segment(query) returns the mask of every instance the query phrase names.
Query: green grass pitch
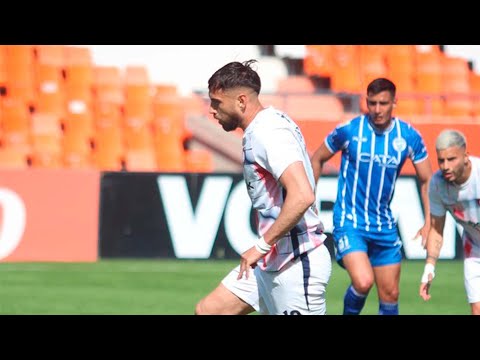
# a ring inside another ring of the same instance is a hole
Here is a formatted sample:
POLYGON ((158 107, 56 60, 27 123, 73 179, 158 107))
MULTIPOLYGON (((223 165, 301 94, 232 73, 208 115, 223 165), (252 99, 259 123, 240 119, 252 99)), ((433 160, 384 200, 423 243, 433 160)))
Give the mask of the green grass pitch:
MULTIPOLYGON (((214 288, 227 272, 239 263, 238 261, 202 260, 102 260, 95 263, 0 263, 0 314, 64 314, 68 315, 97 314, 139 315, 144 314, 175 315, 189 315, 193 313, 196 302, 214 288)), ((424 261, 410 260, 403 263, 401 276, 400 313, 408 315, 467 315, 471 312, 466 297, 463 282, 463 261, 440 261, 436 268, 436 277, 431 289, 432 299, 425 303, 418 295, 419 282, 423 269, 424 261)), ((340 315, 343 307, 343 294, 349 282, 347 272, 334 263, 331 280, 327 292, 327 310, 329 315, 340 315)), ((376 291, 373 287, 362 314, 373 315, 377 313, 378 304, 376 291)))

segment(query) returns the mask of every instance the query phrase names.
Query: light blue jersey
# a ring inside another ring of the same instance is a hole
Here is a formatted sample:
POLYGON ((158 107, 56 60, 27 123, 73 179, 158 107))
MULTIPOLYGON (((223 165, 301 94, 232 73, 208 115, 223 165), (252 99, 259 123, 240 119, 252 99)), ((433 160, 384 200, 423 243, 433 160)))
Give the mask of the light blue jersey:
POLYGON ((375 131, 368 120, 368 115, 361 115, 345 123, 338 125, 327 137, 325 141, 327 147, 333 153, 342 152, 337 196, 334 208, 334 228, 351 228, 361 230, 372 234, 392 234, 397 232, 396 224, 390 206, 394 191, 395 182, 408 156, 415 163, 419 163, 427 159, 428 155, 423 139, 416 129, 402 120, 394 118, 390 127, 382 132, 375 131))

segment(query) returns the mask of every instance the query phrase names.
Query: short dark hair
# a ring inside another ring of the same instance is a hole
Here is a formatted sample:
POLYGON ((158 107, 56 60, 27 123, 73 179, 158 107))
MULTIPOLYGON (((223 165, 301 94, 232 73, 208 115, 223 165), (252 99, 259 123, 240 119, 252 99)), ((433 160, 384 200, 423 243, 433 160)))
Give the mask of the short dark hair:
POLYGON ((224 90, 239 87, 245 87, 250 88, 258 94, 260 93, 261 85, 261 81, 257 72, 250 66, 258 60, 251 59, 242 63, 237 61, 228 63, 214 73, 208 81, 208 88, 210 92, 215 92, 219 90, 224 90))
POLYGON ((372 81, 371 81, 367 88, 367 95, 370 94, 376 95, 377 94, 384 91, 387 91, 391 93, 392 97, 395 97, 396 93, 396 87, 394 83, 388 79, 384 78, 378 78, 372 81))

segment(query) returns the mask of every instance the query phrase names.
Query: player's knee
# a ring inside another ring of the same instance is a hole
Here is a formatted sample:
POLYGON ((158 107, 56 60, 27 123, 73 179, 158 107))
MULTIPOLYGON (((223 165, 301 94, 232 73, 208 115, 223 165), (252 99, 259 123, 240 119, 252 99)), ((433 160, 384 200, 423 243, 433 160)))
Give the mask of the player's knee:
POLYGON ((398 287, 393 288, 385 289, 380 289, 379 292, 380 297, 384 302, 391 303, 397 303, 399 298, 399 294, 400 294, 398 287))
POLYGON ((358 293, 363 294, 368 294, 374 283, 374 282, 373 278, 371 278, 365 277, 367 278, 358 279, 353 282, 353 286, 358 293))
POLYGON ((394 302, 398 302, 399 296, 399 289, 397 288, 389 292, 388 296, 391 300, 389 301, 394 302))
POLYGON ((195 307, 195 315, 206 315, 208 314, 205 309, 206 309, 204 305, 204 301, 203 299, 197 303, 195 307))
POLYGON ((476 302, 478 303, 472 303, 471 305, 472 315, 480 315, 480 302, 476 302))

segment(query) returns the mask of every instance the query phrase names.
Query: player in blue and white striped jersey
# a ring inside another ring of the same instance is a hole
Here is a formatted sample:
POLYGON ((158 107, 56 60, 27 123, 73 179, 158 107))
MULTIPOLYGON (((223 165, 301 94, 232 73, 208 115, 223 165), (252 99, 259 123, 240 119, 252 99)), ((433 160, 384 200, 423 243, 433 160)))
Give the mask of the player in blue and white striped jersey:
POLYGON ((401 249, 402 243, 398 236, 396 220, 393 215, 390 206, 395 188, 395 183, 407 158, 412 161, 421 187, 421 198, 424 206, 425 224, 417 233, 425 244, 429 226, 428 182, 432 174, 431 166, 423 139, 417 130, 405 121, 392 116, 396 101, 396 87, 389 79, 377 78, 367 86, 367 102, 368 112, 336 127, 312 156, 312 163, 316 182, 320 177, 323 164, 331 158, 336 152, 341 151, 341 164, 338 182, 338 191, 333 213, 334 230, 332 235, 335 243, 337 262, 348 271, 351 281, 344 297, 344 315, 359 314, 364 306, 366 298, 374 283, 377 287, 379 300, 379 314, 397 315, 400 311, 398 306, 400 273, 402 256, 401 249))

